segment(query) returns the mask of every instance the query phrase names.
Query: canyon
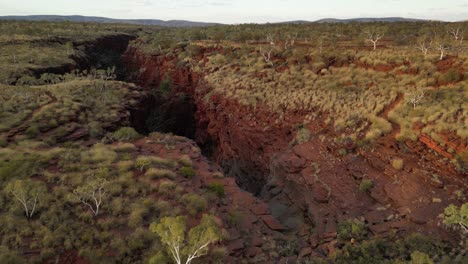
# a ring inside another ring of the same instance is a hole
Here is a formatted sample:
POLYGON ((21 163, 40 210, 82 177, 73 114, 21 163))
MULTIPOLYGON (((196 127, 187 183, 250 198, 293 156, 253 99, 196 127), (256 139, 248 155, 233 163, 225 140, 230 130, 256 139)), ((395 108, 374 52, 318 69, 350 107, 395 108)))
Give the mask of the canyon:
MULTIPOLYGON (((164 80, 171 79, 171 93, 167 99, 156 98, 146 99, 132 114, 132 124, 139 132, 148 132, 144 123, 153 108, 161 112, 163 124, 159 130, 191 138, 202 148, 203 154, 222 168, 226 175, 234 179, 240 187, 268 205, 268 211, 279 224, 277 229, 296 238, 305 253, 325 256, 335 252, 338 223, 348 219, 360 219, 375 236, 384 237, 396 234, 403 235, 419 232, 454 242, 458 239, 456 234, 448 231, 441 224, 439 216, 448 205, 457 202, 456 191, 466 193, 465 174, 443 159, 444 151, 425 136, 418 140, 401 142, 394 139, 395 133, 382 137, 373 144, 364 148, 358 146, 351 140, 336 143, 333 139, 337 132, 325 123, 323 117, 303 125, 304 116, 310 113, 300 111, 290 112, 281 117, 263 105, 245 106, 235 100, 216 93, 204 82, 203 73, 192 71, 189 66, 177 64, 177 50, 164 55, 148 55, 130 46, 123 55, 123 63, 130 74, 129 81, 134 82, 148 90, 157 90, 164 80), (311 132, 310 138, 306 142, 296 143, 294 139, 298 130, 302 125, 311 132), (371 180, 372 188, 367 191, 359 191, 362 180, 371 180), (400 169, 392 167, 392 160, 397 157, 404 160, 404 167, 400 169)), ((203 62, 205 54, 214 50, 203 50, 197 59, 203 62)), ((385 109, 382 115, 386 115, 391 109, 385 109)), ((224 53, 221 46, 216 52, 224 53)), ((394 130, 398 129, 394 123, 394 130)))

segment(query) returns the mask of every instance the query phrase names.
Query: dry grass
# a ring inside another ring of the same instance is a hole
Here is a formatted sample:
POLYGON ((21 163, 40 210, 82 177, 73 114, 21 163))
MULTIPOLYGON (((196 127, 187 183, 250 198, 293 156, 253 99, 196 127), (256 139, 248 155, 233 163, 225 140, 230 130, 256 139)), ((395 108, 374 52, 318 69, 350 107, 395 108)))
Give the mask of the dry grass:
MULTIPOLYGON (((274 51, 273 67, 265 61, 260 51, 269 47, 249 48, 236 49, 229 54, 229 60, 224 60, 220 54, 210 55, 208 63, 199 62, 194 68, 207 73, 204 78, 212 89, 209 94, 218 93, 236 99, 239 103, 255 108, 262 104, 278 113, 301 110, 310 113, 304 121, 310 121, 325 114, 331 118, 328 122, 333 122, 337 131, 343 130, 357 138, 373 140, 391 132, 393 128, 390 122, 380 115, 396 99, 398 94, 404 94, 407 101, 410 93, 416 90, 424 91, 426 95, 415 109, 404 101, 389 113, 390 120, 401 125, 401 132, 397 137, 401 139, 416 139, 418 131, 413 131, 414 122, 424 122, 427 132, 448 130, 452 131, 465 140, 467 135, 466 105, 468 90, 467 80, 441 86, 437 82, 436 53, 425 58, 409 47, 398 49, 387 49, 376 52, 366 51, 337 51, 331 54, 319 54, 315 49, 303 49, 301 53, 306 54, 307 60, 286 58, 282 59, 283 53, 277 47, 274 51), (333 66, 326 67, 331 59, 333 66), (277 69, 282 66, 286 67, 281 70, 277 69)), ((467 60, 466 55, 460 54, 457 61, 463 63, 467 60)), ((294 58, 299 56, 293 53, 294 58)))

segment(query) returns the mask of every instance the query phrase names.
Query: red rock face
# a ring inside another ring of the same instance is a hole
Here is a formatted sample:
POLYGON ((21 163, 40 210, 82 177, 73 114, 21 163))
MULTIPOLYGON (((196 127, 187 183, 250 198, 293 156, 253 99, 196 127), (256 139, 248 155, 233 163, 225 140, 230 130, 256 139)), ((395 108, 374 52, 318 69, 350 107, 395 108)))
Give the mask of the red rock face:
MULTIPOLYGON (((309 141, 295 146, 290 145, 296 131, 296 125, 302 123, 306 114, 299 112, 288 112, 282 119, 262 105, 254 107, 241 105, 234 100, 219 94, 209 94, 210 90, 199 76, 193 73, 186 67, 177 67, 173 56, 146 56, 131 48, 124 57, 129 67, 142 69, 137 81, 147 88, 156 87, 165 75, 171 76, 176 90, 182 90, 192 95, 197 107, 195 115, 196 127, 195 141, 200 144, 213 145, 212 159, 222 166, 245 189, 256 194, 268 202, 271 213, 275 218, 261 218, 270 229, 291 231, 306 242, 307 246, 327 252, 333 249, 333 242, 336 238, 338 222, 355 217, 362 220, 373 234, 406 233, 417 231, 434 234, 442 238, 453 240, 457 237, 441 227, 438 215, 450 204, 461 204, 454 192, 467 193, 467 182, 461 173, 456 171, 439 157, 429 154, 423 145, 398 143, 392 136, 383 137, 374 144, 363 149, 358 149, 352 144, 340 145, 334 142, 335 132, 318 119, 307 126, 312 135, 309 141), (373 187, 367 192, 359 191, 359 185, 364 178, 373 181, 373 187), (402 158, 405 164, 401 170, 394 169, 390 162, 395 158, 402 158), (343 156, 339 154, 339 149, 347 149, 349 154, 343 156)), ((257 249, 252 247, 248 250, 253 254, 257 249)), ((266 210, 259 207, 258 212, 266 210)), ((232 247, 239 247, 239 242, 232 247)))

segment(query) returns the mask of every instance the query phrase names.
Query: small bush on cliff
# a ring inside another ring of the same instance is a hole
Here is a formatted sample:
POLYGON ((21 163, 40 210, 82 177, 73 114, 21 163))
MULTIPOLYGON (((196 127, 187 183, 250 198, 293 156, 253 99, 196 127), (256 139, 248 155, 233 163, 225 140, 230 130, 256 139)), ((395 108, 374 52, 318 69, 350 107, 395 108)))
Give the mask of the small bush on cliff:
POLYGON ((172 81, 171 81, 170 77, 166 76, 164 80, 160 83, 158 90, 161 96, 161 97, 166 98, 170 94, 171 90, 171 85, 172 81))
POLYGON ((204 211, 205 211, 208 205, 207 200, 203 197, 199 195, 195 194, 186 194, 182 197, 182 201, 191 215, 195 215, 204 211))
POLYGON ((368 179, 363 179, 365 180, 362 180, 359 186, 359 191, 363 192, 367 192, 371 190, 370 189, 373 187, 373 183, 372 181, 368 179))
POLYGON ((120 128, 111 134, 111 137, 115 140, 123 141, 134 140, 140 138, 141 136, 134 128, 130 127, 124 127, 120 128))
POLYGON ((468 232, 468 203, 465 203, 459 207, 452 204, 445 208, 444 213, 442 216, 444 224, 449 227, 455 229, 459 229, 463 231, 464 232, 468 232))
POLYGON ((145 176, 146 176, 152 179, 165 178, 163 177, 170 179, 175 179, 176 174, 172 171, 167 169, 151 168, 146 171, 145 176))
POLYGON ((414 251, 411 255, 411 264, 432 264, 434 263, 430 256, 425 253, 417 251, 414 251))
POLYGON ((456 69, 452 68, 451 69, 441 76, 440 75, 439 81, 440 83, 445 84, 456 82, 462 79, 462 77, 461 75, 456 69))
POLYGON ((219 197, 224 197, 225 195, 224 185, 221 183, 215 182, 208 185, 208 190, 213 193, 217 195, 219 197))
POLYGON ((353 239, 358 240, 363 240, 367 235, 367 231, 365 227, 364 223, 356 219, 350 219, 352 220, 347 220, 339 223, 338 226, 338 238, 344 241, 353 239))
POLYGON ((195 173, 192 167, 186 166, 179 168, 179 173, 183 176, 190 179, 195 175, 195 173))
POLYGON ((397 159, 392 160, 392 164, 393 168, 398 169, 396 170, 401 170, 403 167, 404 163, 402 159, 401 158, 397 158, 397 159))
POLYGON ((292 145, 301 144, 306 142, 309 141, 311 135, 310 131, 306 128, 300 128, 297 132, 295 137, 292 143, 292 145))
POLYGON ((184 155, 182 156, 178 159, 178 161, 179 163, 185 166, 187 166, 191 167, 193 164, 192 160, 191 159, 188 155, 184 155))

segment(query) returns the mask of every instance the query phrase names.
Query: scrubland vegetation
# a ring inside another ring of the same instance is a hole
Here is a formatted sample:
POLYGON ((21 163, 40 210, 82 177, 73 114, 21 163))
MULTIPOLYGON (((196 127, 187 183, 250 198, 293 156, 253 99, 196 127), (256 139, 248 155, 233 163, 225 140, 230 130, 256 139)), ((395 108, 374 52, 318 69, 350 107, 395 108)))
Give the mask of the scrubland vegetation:
POLYGON ((386 135, 401 141, 411 140, 416 141, 422 134, 431 138, 455 157, 464 155, 462 150, 447 145, 447 137, 457 137, 459 142, 467 142, 467 115, 468 87, 466 69, 468 63, 466 37, 466 23, 388 23, 352 24, 299 25, 243 25, 191 30, 169 29, 153 34, 145 34, 131 45, 151 54, 170 54, 175 50, 181 63, 202 74, 207 85, 212 89, 208 97, 216 93, 235 99, 240 103, 254 109, 265 106, 278 114, 277 123, 281 123, 286 113, 299 111, 304 117, 304 125, 315 120, 333 126, 338 137, 348 137, 359 143, 370 143, 386 135), (368 33, 383 35, 374 48, 368 33), (460 33, 455 36, 453 30, 458 28, 460 33), (209 59, 200 60, 202 56, 209 59))
MULTIPOLYGON (((222 183, 214 182, 197 190, 187 183, 197 176, 192 159, 187 155, 174 159, 141 152, 134 143, 143 137, 129 125, 129 111, 147 94, 135 85, 115 80, 118 69, 112 66, 101 68, 76 66, 86 55, 84 45, 102 36, 125 33, 140 35, 131 45, 150 54, 177 55, 180 64, 204 75, 203 79, 212 90, 208 95, 220 93, 252 108, 265 107, 278 114, 278 124, 287 112, 300 111, 306 116, 291 145, 307 142, 312 135, 303 125, 315 120, 330 125, 338 136, 345 135, 359 142, 370 143, 386 135, 402 140, 416 140, 423 132, 442 145, 447 143, 442 135, 453 135, 466 143, 468 87, 466 43, 446 35, 446 28, 460 25, 409 23, 354 25, 248 25, 186 29, 165 29, 124 25, 22 22, 0 22, 0 207, 0 263, 43 263, 60 262, 63 255, 82 258, 92 263, 184 263, 215 251, 210 261, 222 263, 225 249, 216 244, 227 236, 214 205, 227 196, 222 183), (365 32, 386 32, 374 51, 365 32), (434 45, 425 53, 419 50, 428 37, 434 45), (447 48, 442 61, 435 45, 437 41, 447 48), (177 258, 173 247, 174 243, 182 244, 177 258)), ((338 238, 342 240, 342 248, 330 258, 336 263, 377 263, 392 259, 397 263, 431 263, 432 259, 447 264, 447 250, 437 243, 417 236, 392 241, 371 240, 368 232, 358 219, 340 223, 338 238)), ((466 204, 460 207, 452 206, 446 209, 443 221, 448 228, 466 231, 466 204)), ((153 132, 148 140, 172 150, 179 137, 153 132)), ((360 192, 367 193, 373 188, 373 181, 364 178, 359 187, 360 192)), ((235 212, 230 212, 230 225, 238 224, 243 218, 235 212)), ((397 170, 405 168, 403 159, 394 159, 391 164, 397 170)), ((160 87, 162 95, 167 95, 171 80, 165 80, 160 87)), ((447 148, 450 152, 466 159, 466 149, 461 153, 447 148)), ((213 177, 219 179, 224 175, 213 171, 213 177)), ((451 252, 454 263, 461 261, 451 252)))
MULTIPOLYGON (((174 180, 185 177, 176 168, 187 168, 179 161, 155 157, 155 161, 144 168, 142 177, 135 177, 140 159, 137 150, 128 143, 120 143, 116 145, 95 144, 89 148, 74 144, 58 147, 47 147, 43 142, 31 141, 14 147, 2 148, 0 152, 0 179, 5 189, 1 192, 1 225, 2 245, 9 254, 27 254, 30 261, 39 262, 52 260, 65 252, 77 254, 88 259, 93 263, 112 262, 134 262, 148 261, 157 252, 168 262, 172 255, 163 253, 164 244, 170 237, 159 238, 157 226, 169 218, 184 215, 199 219, 203 216, 202 226, 197 227, 196 231, 190 231, 190 247, 195 247, 206 238, 213 242, 222 238, 220 228, 209 219, 208 202, 217 197, 204 195, 192 189, 180 185, 174 180), (147 232, 148 227, 153 222, 155 227, 155 233, 147 232), (212 233, 203 239, 205 228, 209 228, 212 233), (21 199, 27 201, 28 208, 25 214, 25 207, 21 199), (200 237, 194 238, 192 232, 197 232, 200 237), (155 172, 158 177, 152 177, 155 172)), ((176 232, 185 233, 185 229, 176 232)))

